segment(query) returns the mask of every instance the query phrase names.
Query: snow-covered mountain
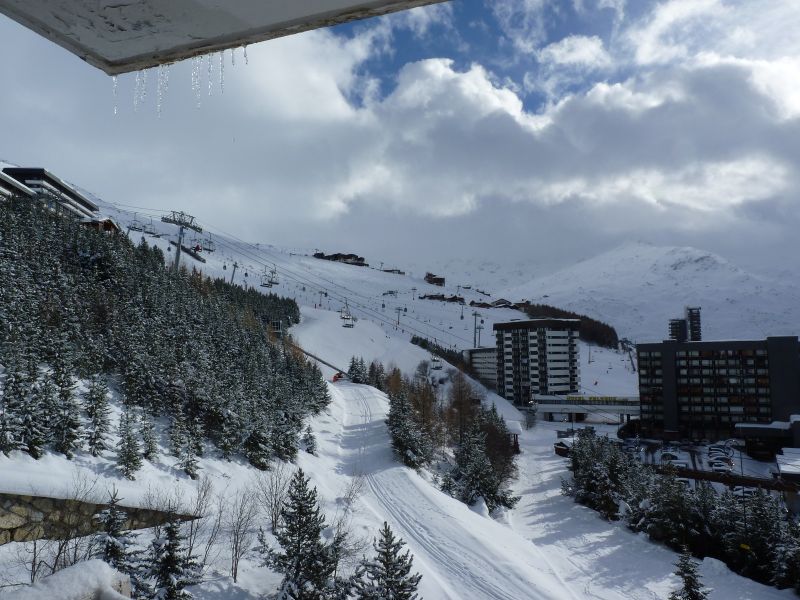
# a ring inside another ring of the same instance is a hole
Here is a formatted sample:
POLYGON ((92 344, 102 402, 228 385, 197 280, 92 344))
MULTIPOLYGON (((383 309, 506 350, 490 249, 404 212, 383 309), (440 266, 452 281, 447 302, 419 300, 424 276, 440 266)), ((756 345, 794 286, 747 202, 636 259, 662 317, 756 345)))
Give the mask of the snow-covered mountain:
POLYGON ((667 337, 668 319, 681 317, 684 305, 702 307, 704 339, 731 339, 762 338, 769 335, 797 335, 800 331, 800 288, 794 280, 755 275, 739 268, 720 256, 691 247, 656 246, 640 243, 629 243, 546 276, 500 290, 495 294, 513 301, 526 299, 532 302, 549 304, 588 315, 613 325, 620 335, 636 341, 654 341, 667 337))

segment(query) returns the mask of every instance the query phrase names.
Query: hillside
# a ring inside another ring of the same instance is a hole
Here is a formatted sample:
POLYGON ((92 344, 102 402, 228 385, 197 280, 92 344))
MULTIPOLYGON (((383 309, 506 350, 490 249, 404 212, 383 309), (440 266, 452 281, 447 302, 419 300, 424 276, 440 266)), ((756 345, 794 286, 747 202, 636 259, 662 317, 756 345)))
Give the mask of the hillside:
POLYGON ((708 339, 731 339, 762 338, 769 335, 798 335, 800 331, 800 289, 794 281, 757 276, 737 267, 718 255, 687 247, 654 246, 640 243, 630 243, 551 274, 500 290, 496 294, 512 301, 526 300, 549 304, 588 315, 615 326, 620 336, 637 341, 652 341, 667 338, 667 320, 681 316, 685 305, 702 306, 704 337, 708 339))

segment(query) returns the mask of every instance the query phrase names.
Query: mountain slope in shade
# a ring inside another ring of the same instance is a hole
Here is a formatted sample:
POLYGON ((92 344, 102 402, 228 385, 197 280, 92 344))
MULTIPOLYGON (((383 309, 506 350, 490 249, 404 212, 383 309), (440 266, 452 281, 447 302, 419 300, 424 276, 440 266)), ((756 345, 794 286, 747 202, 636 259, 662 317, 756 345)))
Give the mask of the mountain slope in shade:
POLYGON ((758 276, 743 270, 717 255, 691 247, 656 246, 640 243, 629 243, 549 275, 534 279, 524 284, 503 289, 496 294, 513 301, 525 299, 535 303, 544 303, 586 314, 615 326, 620 335, 640 342, 667 338, 668 319, 681 316, 685 305, 702 307, 704 339, 736 339, 761 338, 771 335, 800 335, 800 288, 795 281, 758 276))

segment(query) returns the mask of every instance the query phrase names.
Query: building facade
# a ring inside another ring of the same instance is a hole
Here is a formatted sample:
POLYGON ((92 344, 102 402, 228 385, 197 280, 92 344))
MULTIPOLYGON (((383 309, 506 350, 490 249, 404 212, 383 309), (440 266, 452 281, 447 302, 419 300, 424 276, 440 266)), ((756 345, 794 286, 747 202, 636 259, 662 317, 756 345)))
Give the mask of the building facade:
POLYGON ((493 328, 496 337, 497 393, 518 406, 529 406, 535 394, 550 395, 565 395, 579 392, 580 381, 578 355, 578 334, 580 321, 576 319, 534 319, 495 324, 493 328))
POLYGON ((21 183, 34 192, 40 199, 48 204, 54 210, 79 218, 96 218, 99 207, 84 195, 44 168, 27 168, 9 167, 2 170, 6 175, 21 183))
POLYGON ((0 200, 6 199, 16 196, 32 198, 35 196, 35 192, 12 177, 0 171, 0 200))
POLYGON ((765 340, 685 342, 672 340, 637 345, 641 418, 643 430, 648 434, 691 439, 719 439, 733 435, 737 423, 769 424, 774 421, 789 421, 792 414, 800 414, 800 344, 797 337, 770 337, 765 340))
POLYGON ((486 347, 468 349, 463 351, 463 356, 466 362, 472 367, 480 382, 492 390, 496 390, 497 376, 497 352, 496 347, 486 347))

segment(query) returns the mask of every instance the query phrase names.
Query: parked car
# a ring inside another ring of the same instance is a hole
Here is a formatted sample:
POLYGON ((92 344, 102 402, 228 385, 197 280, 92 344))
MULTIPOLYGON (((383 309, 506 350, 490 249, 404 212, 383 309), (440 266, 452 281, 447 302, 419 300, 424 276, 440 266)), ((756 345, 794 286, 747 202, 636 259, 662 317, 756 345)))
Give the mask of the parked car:
POLYGON ((660 456, 660 459, 662 463, 675 461, 679 459, 678 455, 674 453, 670 452, 662 452, 660 456))
POLYGON ((757 493, 757 489, 752 487, 740 486, 735 486, 732 491, 733 494, 744 498, 753 496, 757 493))
POLYGON ((709 465, 712 472, 718 473, 731 474, 731 467, 722 463, 714 463, 709 465))
POLYGON ((668 464, 673 466, 677 469, 690 469, 689 465, 686 461, 676 460, 670 460, 666 461, 662 461, 662 464, 668 464))

